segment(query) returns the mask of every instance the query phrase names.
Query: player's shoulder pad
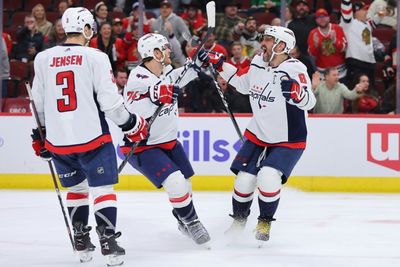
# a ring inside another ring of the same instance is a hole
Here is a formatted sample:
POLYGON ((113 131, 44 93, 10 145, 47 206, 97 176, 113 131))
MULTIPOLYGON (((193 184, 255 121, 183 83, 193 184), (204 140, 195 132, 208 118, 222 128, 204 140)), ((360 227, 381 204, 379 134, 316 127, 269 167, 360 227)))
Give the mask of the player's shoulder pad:
POLYGON ((287 72, 294 72, 307 73, 307 68, 302 62, 297 59, 293 58, 290 58, 286 60, 279 65, 279 68, 287 72))
POLYGON ((255 55, 254 56, 250 64, 251 65, 261 68, 263 68, 265 65, 265 61, 264 63, 262 53, 259 53, 255 55))

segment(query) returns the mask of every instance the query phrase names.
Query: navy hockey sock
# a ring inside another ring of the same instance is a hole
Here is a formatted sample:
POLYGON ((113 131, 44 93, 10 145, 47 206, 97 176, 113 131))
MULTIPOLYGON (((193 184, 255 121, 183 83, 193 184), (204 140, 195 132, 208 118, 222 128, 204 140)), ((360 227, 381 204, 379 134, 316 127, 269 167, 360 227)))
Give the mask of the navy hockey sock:
POLYGON ((240 202, 236 200, 236 199, 232 197, 233 214, 232 216, 233 218, 237 218, 244 219, 248 217, 250 213, 250 209, 252 202, 252 200, 245 202, 240 202))
POLYGON ((192 201, 190 201, 190 202, 187 206, 180 208, 174 208, 175 213, 177 214, 182 222, 187 223, 192 221, 198 219, 198 217, 192 201))
POLYGON ((279 201, 279 199, 276 200, 272 202, 266 202, 258 198, 259 207, 260 211, 260 217, 258 218, 265 219, 273 219, 273 217, 278 207, 279 201))
POLYGON ((69 216, 73 225, 76 222, 82 222, 85 227, 88 223, 89 210, 88 195, 87 193, 78 193, 68 192, 67 195, 67 200, 66 202, 69 216))
POLYGON ((108 234, 113 234, 115 233, 116 221, 117 217, 116 198, 115 194, 106 194, 108 195, 103 195, 96 198, 94 202, 95 217, 97 225, 99 226, 103 225, 105 228, 105 233, 108 234))

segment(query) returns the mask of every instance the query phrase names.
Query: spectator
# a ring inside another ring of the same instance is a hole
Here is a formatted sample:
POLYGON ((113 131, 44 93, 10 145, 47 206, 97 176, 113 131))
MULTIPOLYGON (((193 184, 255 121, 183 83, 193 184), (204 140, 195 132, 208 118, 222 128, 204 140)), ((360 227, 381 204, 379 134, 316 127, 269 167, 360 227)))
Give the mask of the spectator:
POLYGON ((127 83, 128 78, 128 74, 126 70, 124 69, 120 69, 115 72, 115 76, 116 84, 118 88, 118 93, 122 95, 123 95, 123 93, 125 86, 127 83))
POLYGON ((54 25, 51 32, 50 33, 48 41, 45 43, 45 47, 46 49, 49 48, 59 45, 65 42, 67 36, 62 25, 61 19, 58 19, 54 24, 54 25))
POLYGON ((6 44, 7 52, 8 52, 8 56, 10 56, 11 52, 12 52, 13 42, 11 35, 7 33, 3 32, 2 31, 2 36, 6 44))
MULTIPOLYGON (((212 32, 209 36, 208 40, 204 43, 204 48, 207 50, 222 54, 226 57, 224 58, 228 58, 228 54, 226 49, 221 45, 216 42, 216 38, 214 34, 212 32)), ((207 33, 206 31, 203 31, 201 35, 201 39, 203 39, 207 33)), ((192 52, 194 53, 197 49, 197 46, 192 52)))
POLYGON ((130 70, 131 70, 138 65, 140 57, 137 49, 137 45, 139 37, 139 32, 137 24, 133 22, 133 24, 131 27, 131 31, 126 33, 125 36, 124 40, 127 51, 126 66, 130 72, 130 70))
POLYGON ((31 15, 26 15, 24 21, 24 26, 17 34, 17 43, 15 46, 15 51, 14 58, 21 61, 25 62, 32 61, 35 57, 37 53, 43 50, 44 40, 43 34, 38 30, 35 18, 31 15))
POLYGON ((285 20, 285 27, 289 27, 287 26, 289 25, 291 21, 292 23, 294 11, 292 6, 290 5, 285 8, 284 18, 285 20))
POLYGON ((124 39, 125 35, 122 24, 122 20, 120 18, 116 18, 112 20, 112 31, 114 35, 115 36, 119 38, 124 39))
POLYGON ((257 22, 254 16, 248 16, 245 22, 246 23, 240 22, 236 25, 235 26, 233 30, 233 38, 235 41, 239 41, 243 46, 243 52, 247 57, 252 58, 256 52, 257 53, 260 49, 261 45, 259 41, 258 42, 257 22))
POLYGON ((65 10, 69 8, 70 6, 67 0, 61 0, 58 4, 58 5, 57 9, 58 13, 60 20, 63 14, 64 14, 65 10))
POLYGON ((243 48, 242 44, 238 42, 233 42, 235 43, 232 43, 230 52, 231 52, 232 57, 227 60, 227 62, 235 66, 238 70, 246 68, 250 65, 251 61, 251 59, 246 56, 243 56, 243 48))
POLYGON ((339 82, 339 71, 335 68, 327 68, 324 76, 326 81, 320 83, 319 75, 318 71, 313 77, 313 89, 315 96, 317 100, 316 104, 314 108, 314 113, 331 114, 342 114, 344 110, 344 99, 354 100, 360 97, 361 93, 365 92, 368 88, 363 84, 357 84, 354 89, 350 91, 345 85, 339 82))
POLYGON ((100 2, 98 2, 95 6, 95 11, 94 9, 95 14, 94 15, 95 21, 97 25, 97 29, 100 29, 100 25, 104 22, 107 22, 111 23, 111 21, 108 17, 108 9, 106 4, 102 1, 100 2))
POLYGON ((99 32, 96 38, 92 38, 89 45, 91 47, 97 48, 107 54, 111 63, 112 68, 114 71, 125 67, 126 52, 125 51, 125 43, 120 38, 112 36, 111 25, 109 22, 103 22, 99 28, 99 32))
MULTIPOLYGON (((131 32, 132 30, 133 25, 134 25, 138 26, 140 13, 139 8, 139 2, 136 2, 132 4, 132 8, 130 14, 130 16, 123 18, 122 17, 122 22, 123 30, 127 32, 131 32)), ((151 32, 150 31, 150 24, 145 12, 143 12, 143 30, 144 34, 151 32)))
POLYGON ((381 112, 385 114, 390 114, 392 115, 396 113, 396 98, 397 100, 396 91, 396 85, 394 82, 393 84, 389 86, 389 87, 384 93, 381 105, 381 112))
POLYGON ((346 39, 343 30, 339 25, 330 23, 330 18, 328 12, 324 9, 318 9, 315 16, 318 27, 312 30, 308 37, 309 54, 315 58, 315 64, 319 72, 323 74, 327 68, 334 67, 338 70, 340 79, 344 80, 346 76, 345 51, 346 47, 346 39))
POLYGON ((277 18, 272 19, 270 25, 273 26, 281 26, 282 22, 281 24, 281 19, 279 17, 275 17, 277 18))
POLYGON ((392 38, 386 56, 385 54, 384 63, 384 70, 383 75, 387 83, 388 82, 393 82, 396 75, 397 61, 396 63, 397 55, 397 35, 395 34, 392 38))
POLYGON ((303 63, 307 68, 307 71, 308 75, 310 78, 311 79, 315 71, 314 67, 312 63, 309 58, 309 57, 304 56, 300 51, 297 45, 290 51, 290 56, 293 58, 297 59, 303 63))
POLYGON ((197 2, 193 1, 190 2, 190 3, 186 5, 186 10, 181 16, 185 21, 187 24, 192 35, 199 35, 199 34, 207 25, 206 21, 203 17, 201 9, 199 7, 197 2))
POLYGON ((171 64, 176 68, 183 66, 186 60, 186 58, 183 54, 181 49, 181 45, 175 36, 173 27, 171 22, 170 21, 166 21, 164 27, 167 33, 167 37, 168 41, 171 46, 171 49, 173 56, 171 59, 172 63, 171 64))
POLYGON ((294 32, 296 38, 296 42, 303 56, 309 56, 308 51, 308 46, 307 39, 311 30, 317 26, 313 15, 310 15, 310 10, 309 3, 305 0, 297 0, 294 4, 295 11, 293 19, 288 25, 288 28, 294 32))
POLYGON ((44 37, 48 37, 52 28, 53 24, 46 19, 46 15, 44 6, 42 4, 38 4, 34 6, 32 10, 32 14, 34 17, 35 18, 38 30, 42 33, 44 37))
POLYGON ((341 7, 342 16, 340 24, 344 31, 348 44, 346 52, 347 78, 347 84, 349 84, 353 78, 363 73, 367 74, 370 80, 371 84, 374 84, 374 80, 375 62, 372 38, 372 30, 381 18, 377 15, 374 16, 374 20, 368 20, 367 15, 368 5, 364 4, 364 2, 358 1, 351 6, 350 0, 342 0, 341 7))
MULTIPOLYGON (((10 73, 10 66, 9 61, 6 44, 6 43, 3 37, 1 40, 1 43, 2 41, 0 53, 1 65, 0 75, 2 82, 2 89, 0 97, 0 101, 3 98, 7 97, 7 80, 9 79, 10 73)), ((0 104, 0 113, 2 108, 0 104)))
POLYGON ((362 74, 358 77, 356 77, 354 84, 356 84, 355 86, 359 85, 363 88, 367 88, 366 89, 357 99, 353 101, 352 108, 352 112, 355 113, 379 113, 379 96, 377 92, 373 90, 371 90, 368 76, 364 74, 362 74))
POLYGON ((234 0, 224 0, 223 5, 224 13, 216 13, 216 26, 214 32, 216 38, 220 44, 228 48, 233 41, 234 41, 232 29, 239 23, 243 23, 246 21, 238 15, 238 10, 241 5, 234 0))
POLYGON ((397 5, 396 0, 374 0, 370 5, 368 9, 367 18, 372 19, 374 18, 375 14, 381 13, 383 15, 380 24, 392 27, 396 29, 397 21, 397 5))
POLYGON ((170 39, 174 37, 178 40, 181 45, 185 39, 189 39, 191 35, 188 27, 182 18, 173 13, 173 9, 171 3, 167 0, 165 0, 160 3, 160 16, 153 22, 151 26, 152 32, 156 32, 161 34, 170 39), (165 24, 168 20, 172 24, 173 32, 173 36, 169 35, 168 31, 165 27, 165 24))

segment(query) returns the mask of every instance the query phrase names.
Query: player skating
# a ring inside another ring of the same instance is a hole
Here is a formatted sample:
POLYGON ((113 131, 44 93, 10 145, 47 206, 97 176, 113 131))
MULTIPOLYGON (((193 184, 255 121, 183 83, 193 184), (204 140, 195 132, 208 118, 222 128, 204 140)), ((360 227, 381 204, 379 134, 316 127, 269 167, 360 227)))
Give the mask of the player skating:
POLYGON ((115 151, 105 117, 109 118, 119 126, 129 139, 136 141, 141 140, 147 133, 147 124, 143 118, 130 113, 125 109, 122 96, 118 94, 110 63, 107 55, 100 51, 86 46, 94 31, 94 20, 92 14, 85 8, 68 8, 62 16, 62 24, 68 38, 63 45, 54 47, 38 54, 34 63, 35 75, 33 83, 32 93, 40 122, 46 132, 46 138, 45 145, 41 142, 38 129, 34 130, 32 135, 34 148, 37 155, 45 159, 54 161, 60 182, 63 186, 68 188, 67 199, 67 205, 74 232, 74 246, 79 253, 82 261, 88 261, 92 259, 91 253, 95 248, 91 241, 89 234, 91 228, 88 224, 89 208, 89 200, 88 196, 90 191, 94 200, 94 213, 97 225, 96 230, 99 236, 102 254, 106 256, 108 265, 119 265, 123 263, 123 257, 125 250, 117 244, 116 240, 121 234, 116 231, 117 207, 116 195, 112 185, 118 182, 117 164, 115 155, 115 151))
MULTIPOLYGON (((132 166, 144 175, 158 188, 164 188, 173 207, 173 214, 178 221, 178 229, 188 235, 198 244, 204 244, 210 240, 210 236, 198 217, 193 204, 190 178, 194 173, 191 165, 180 143, 177 139, 178 119, 178 106, 176 101, 180 88, 184 86, 197 76, 196 68, 203 63, 198 59, 196 64, 189 68, 184 76, 181 75, 185 66, 174 70, 171 65, 170 52, 170 45, 163 35, 149 33, 140 38, 138 44, 138 49, 143 61, 140 65, 131 71, 124 93, 125 105, 130 112, 135 112, 148 119, 153 115, 159 106, 163 104, 163 108, 152 124, 148 138, 139 144, 129 162, 132 166), (183 77, 177 85, 178 77, 183 77)), ((205 59, 207 55, 204 51, 200 51, 199 58, 205 59)), ((127 155, 129 148, 122 147, 122 152, 127 155)))
POLYGON ((307 129, 306 124, 307 110, 312 109, 316 101, 311 89, 311 84, 306 68, 300 61, 290 58, 288 54, 295 45, 295 38, 292 31, 283 27, 268 27, 264 32, 261 42, 263 53, 254 57, 249 68, 239 71, 232 65, 225 62, 221 65, 221 57, 210 54, 210 60, 221 76, 243 94, 249 94, 253 116, 244 134, 247 139, 235 158, 230 168, 236 175, 232 200, 233 212, 231 216, 234 220, 228 232, 243 229, 250 213, 250 209, 256 187, 259 189, 258 200, 260 213, 255 231, 255 238, 266 242, 269 238, 271 223, 278 206, 282 184, 286 182, 297 162, 300 158, 306 146, 307 129))

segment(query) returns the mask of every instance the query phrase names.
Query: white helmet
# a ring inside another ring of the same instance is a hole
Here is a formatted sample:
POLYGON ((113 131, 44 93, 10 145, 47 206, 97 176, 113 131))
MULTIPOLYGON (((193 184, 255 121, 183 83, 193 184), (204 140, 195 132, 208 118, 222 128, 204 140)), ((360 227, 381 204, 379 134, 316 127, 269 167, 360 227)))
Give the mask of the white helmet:
POLYGON ((89 10, 83 7, 75 7, 73 8, 68 8, 64 13, 62 17, 62 25, 66 33, 83 33, 85 36, 84 31, 84 26, 89 25, 95 34, 96 30, 96 27, 95 22, 93 16, 89 10))
POLYGON ((286 46, 283 51, 283 53, 289 54, 290 51, 295 47, 296 43, 295 35, 294 35, 293 31, 285 27, 277 26, 271 26, 266 28, 263 35, 265 36, 266 35, 271 36, 275 38, 275 45, 279 44, 279 42, 283 42, 287 45, 286 46))
MULTIPOLYGON (((138 49, 139 53, 143 60, 144 59, 150 57, 154 58, 154 53, 153 53, 155 49, 159 49, 162 52, 166 50, 166 49, 170 49, 170 45, 167 39, 167 38, 162 35, 153 33, 148 33, 140 38, 138 42, 138 49)), ((162 61, 164 59, 164 55, 163 57, 162 61)))

